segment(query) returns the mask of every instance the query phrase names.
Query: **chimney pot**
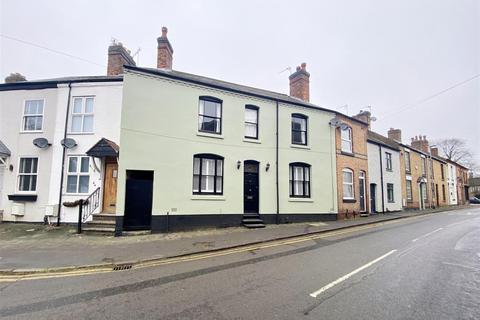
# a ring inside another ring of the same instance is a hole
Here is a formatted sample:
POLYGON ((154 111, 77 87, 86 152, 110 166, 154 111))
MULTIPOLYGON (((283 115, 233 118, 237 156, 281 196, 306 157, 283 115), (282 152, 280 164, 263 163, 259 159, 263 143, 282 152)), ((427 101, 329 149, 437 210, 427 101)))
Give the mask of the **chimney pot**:
POLYGON ((162 37, 166 38, 167 37, 168 29, 168 28, 164 26, 163 28, 162 26, 162 37))
POLYGON ((306 70, 306 64, 304 61, 301 65, 301 69, 306 70))

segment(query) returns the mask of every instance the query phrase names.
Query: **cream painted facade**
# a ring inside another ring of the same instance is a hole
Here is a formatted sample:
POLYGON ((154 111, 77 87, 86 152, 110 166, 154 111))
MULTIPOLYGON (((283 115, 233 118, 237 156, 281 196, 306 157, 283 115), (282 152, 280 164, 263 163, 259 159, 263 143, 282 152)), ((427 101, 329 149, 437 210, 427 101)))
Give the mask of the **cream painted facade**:
MULTIPOLYGON (((120 139, 121 146, 117 198, 117 232, 125 218, 126 186, 126 170, 153 170, 152 230, 165 230, 167 222, 171 226, 182 220, 184 225, 230 225, 239 222, 244 211, 244 162, 248 160, 259 161, 259 212, 266 222, 275 222, 277 210, 276 175, 276 122, 277 102, 266 98, 182 79, 176 79, 157 73, 138 70, 127 70, 124 76, 123 102, 120 139), (223 195, 195 195, 192 191, 194 154, 214 154, 224 158, 223 195), (199 100, 200 96, 209 96, 222 100, 222 130, 220 135, 198 132, 199 100), (245 107, 248 103, 259 108, 258 129, 258 140, 244 138, 245 107)), ((322 109, 302 106, 278 102, 278 192, 278 212, 282 222, 296 221, 302 219, 312 220, 335 219, 337 213, 334 138, 334 129, 328 123, 336 114, 322 109), (311 196, 307 198, 289 198, 289 163, 302 162, 310 165, 311 196), (308 116, 307 146, 299 146, 291 144, 291 117, 294 112, 308 116)))
MULTIPOLYGON (((0 165, 0 189, 0 211, 3 210, 3 220, 13 222, 43 222, 46 216, 51 223, 56 222, 58 214, 63 147, 60 142, 64 137, 66 114, 69 97, 69 80, 61 80, 42 81, 0 85, 0 140, 11 150, 11 155, 5 159, 6 165, 0 165), (41 131, 29 132, 22 129, 25 104, 29 100, 43 100, 42 125, 41 131), (19 187, 19 178, 20 158, 37 158, 36 190, 21 191, 19 187), (43 149, 35 146, 32 141, 37 138, 46 138, 51 145, 43 149), (30 196, 28 200, 18 196, 30 196)), ((120 130, 120 112, 122 97, 122 78, 115 79, 104 77, 107 81, 103 82, 97 78, 93 81, 86 79, 82 82, 78 80, 71 82, 70 107, 68 118, 67 138, 73 138, 77 144, 74 148, 66 150, 65 168, 63 173, 64 181, 62 192, 62 203, 87 198, 95 189, 103 186, 104 172, 104 160, 97 158, 89 158, 88 172, 82 173, 89 177, 87 192, 67 192, 68 162, 70 157, 87 157, 86 152, 103 137, 118 142, 120 130), (75 133, 71 131, 73 103, 74 98, 92 97, 93 101, 93 131, 86 133, 75 133)), ((73 208, 61 206, 60 217, 61 222, 74 223, 78 222, 78 207, 73 208)), ((102 203, 95 212, 102 211, 102 203)))

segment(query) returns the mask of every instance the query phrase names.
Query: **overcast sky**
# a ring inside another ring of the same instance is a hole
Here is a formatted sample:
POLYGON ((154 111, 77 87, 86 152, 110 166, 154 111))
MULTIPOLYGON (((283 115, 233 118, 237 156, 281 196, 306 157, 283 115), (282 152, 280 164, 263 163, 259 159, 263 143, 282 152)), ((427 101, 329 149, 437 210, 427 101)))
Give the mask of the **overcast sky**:
MULTIPOLYGON (((140 47, 139 64, 146 67, 156 67, 156 38, 160 35, 162 25, 169 28, 169 37, 174 49, 174 69, 284 93, 288 93, 288 71, 280 73, 283 69, 305 62, 311 75, 311 102, 353 115, 366 106, 371 106, 372 114, 378 118, 372 129, 384 135, 390 126, 403 129, 403 142, 409 142, 412 136, 422 134, 430 140, 452 137, 464 138, 472 149, 480 148, 480 77, 476 78, 422 103, 426 98, 480 74, 480 0, 350 0, 310 1, 99 1, 48 1, 0 0, 0 75, 2 79, 11 72, 20 72, 30 80, 73 75, 97 75, 106 73, 107 49, 113 36, 134 52, 140 47), (86 62, 6 38, 11 37, 76 56, 92 62, 86 62)), ((480 162, 480 151, 475 151, 480 162)))

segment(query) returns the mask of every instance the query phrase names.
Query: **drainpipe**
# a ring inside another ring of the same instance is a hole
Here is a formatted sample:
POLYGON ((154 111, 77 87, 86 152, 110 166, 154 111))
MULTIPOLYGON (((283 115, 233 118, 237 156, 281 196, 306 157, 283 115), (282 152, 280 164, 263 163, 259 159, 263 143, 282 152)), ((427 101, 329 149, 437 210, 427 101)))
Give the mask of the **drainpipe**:
POLYGON ((276 224, 279 224, 280 220, 280 215, 279 217, 280 212, 279 207, 279 103, 277 99, 276 102, 276 148, 275 146, 276 154, 276 224))
POLYGON ((382 213, 386 214, 385 213, 384 195, 384 184, 383 167, 382 149, 382 147, 383 146, 379 145, 380 164, 380 166, 381 172, 380 170, 381 176, 381 186, 382 204, 382 213))
MULTIPOLYGON (((60 179, 59 202, 57 216, 57 226, 60 226, 60 217, 62 205, 63 188, 64 178, 65 162, 66 152, 66 148, 62 145, 63 150, 62 155, 61 173, 60 178, 60 179)), ((70 104, 71 96, 71 82, 69 82, 68 87, 68 97, 66 113, 64 132, 64 139, 68 138, 67 137, 68 123, 70 104)))

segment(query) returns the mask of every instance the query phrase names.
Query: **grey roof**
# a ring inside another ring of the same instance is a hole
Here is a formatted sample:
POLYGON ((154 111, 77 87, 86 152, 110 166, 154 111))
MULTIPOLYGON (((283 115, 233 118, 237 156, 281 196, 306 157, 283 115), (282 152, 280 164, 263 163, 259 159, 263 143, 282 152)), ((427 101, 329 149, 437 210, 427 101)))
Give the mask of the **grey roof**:
POLYGON ((399 143, 394 140, 387 137, 381 135, 372 131, 368 131, 367 138, 368 141, 385 146, 391 149, 398 151, 400 151, 400 147, 399 143))
POLYGON ((212 78, 197 75, 178 71, 153 68, 143 68, 125 65, 124 68, 127 70, 170 78, 207 86, 238 93, 245 94, 272 100, 277 100, 281 102, 297 105, 341 115, 360 123, 367 124, 360 120, 341 113, 337 111, 322 107, 285 94, 271 91, 238 84, 212 78))
POLYGON ((4 143, 0 140, 0 157, 6 157, 11 155, 11 152, 10 151, 4 143))
POLYGON ((114 82, 123 81, 123 75, 119 75, 117 76, 75 76, 54 78, 38 80, 26 81, 22 81, 10 83, 4 83, 0 84, 0 91, 19 90, 30 90, 52 88, 56 88, 58 84, 74 83, 95 82, 114 82))
POLYGON ((86 152, 87 155, 95 157, 105 157, 109 156, 114 157, 118 157, 119 150, 119 146, 114 142, 105 138, 102 138, 93 146, 86 152))

